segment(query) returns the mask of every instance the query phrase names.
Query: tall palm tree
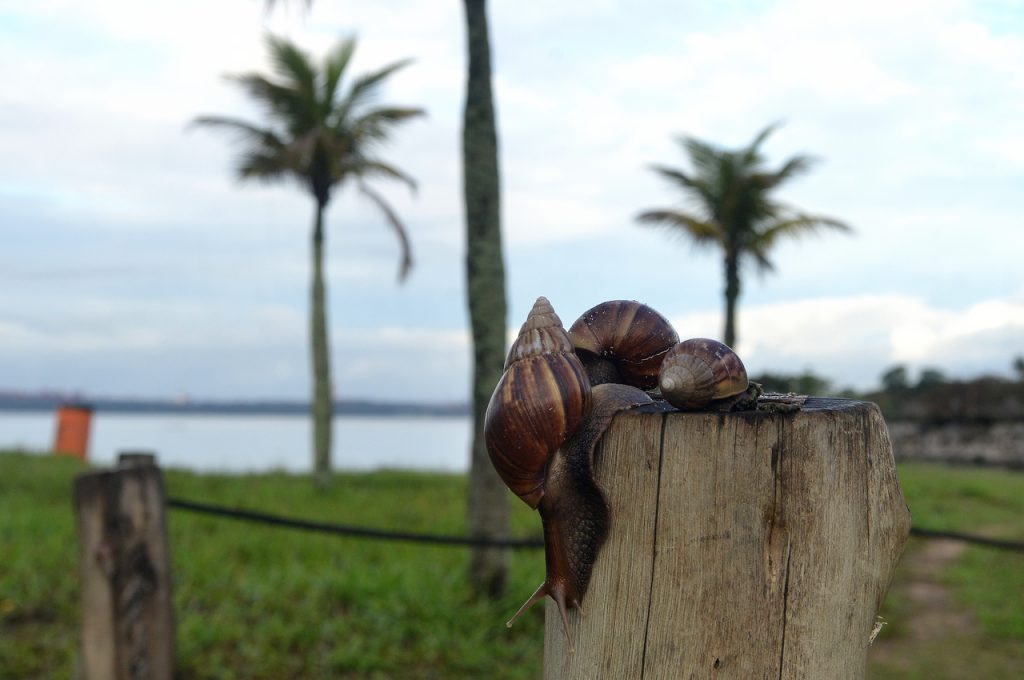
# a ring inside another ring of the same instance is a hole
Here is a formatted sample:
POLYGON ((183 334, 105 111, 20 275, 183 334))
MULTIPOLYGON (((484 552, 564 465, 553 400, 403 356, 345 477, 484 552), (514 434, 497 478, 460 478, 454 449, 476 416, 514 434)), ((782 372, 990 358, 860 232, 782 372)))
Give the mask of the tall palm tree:
MULTIPOLYGON (((508 493, 489 460, 484 443, 483 430, 484 414, 491 394, 503 371, 505 356, 506 310, 505 282, 500 219, 500 191, 497 134, 491 80, 491 53, 485 0, 464 0, 467 34, 467 85, 463 121, 463 170, 467 249, 466 256, 467 300, 473 337, 473 376, 472 380, 473 430, 470 463, 468 518, 470 532, 475 536, 501 538, 507 536, 509 522, 508 493)), ((507 556, 501 549, 475 547, 470 557, 470 580, 476 591, 495 598, 504 592, 507 575, 507 556)))
MULTIPOLYGON (((483 416, 492 391, 503 371, 507 311, 500 215, 500 192, 497 133, 491 79, 491 57, 486 0, 464 0, 467 42, 467 85, 463 119, 463 190, 466 224, 466 269, 467 299, 472 335, 472 389, 473 437, 471 441, 468 504, 468 524, 471 535, 487 538, 507 537, 509 524, 508 493, 489 460, 483 438, 483 416)), ((503 593, 507 577, 507 550, 474 546, 470 556, 470 583, 477 592, 495 598, 503 593)), ((275 0, 267 0, 268 6, 275 6, 275 0)), ((306 6, 313 0, 304 0, 306 6)))
POLYGON ((748 146, 735 150, 727 150, 692 137, 679 139, 695 170, 691 173, 656 165, 651 168, 679 188, 695 207, 694 212, 671 209, 645 211, 636 217, 641 224, 662 226, 683 234, 699 246, 718 247, 723 254, 725 282, 725 317, 724 342, 733 347, 736 341, 736 307, 741 288, 740 274, 743 261, 752 260, 760 272, 775 270, 768 253, 781 238, 812 232, 824 227, 850 232, 850 226, 833 218, 802 213, 773 199, 772 192, 784 182, 809 170, 813 163, 813 158, 802 155, 792 157, 775 170, 766 169, 760 146, 778 125, 770 125, 759 133, 748 146))
POLYGON ((311 195, 315 203, 312 237, 312 271, 310 313, 310 336, 313 379, 312 411, 314 435, 314 471, 319 482, 326 482, 330 473, 332 399, 323 258, 324 248, 324 212, 334 192, 349 182, 378 207, 400 241, 399 281, 404 280, 413 263, 406 229, 389 203, 366 183, 373 178, 395 179, 415 189, 413 179, 375 154, 396 126, 425 112, 418 108, 373 105, 384 80, 409 63, 406 59, 352 79, 344 78, 356 46, 355 39, 343 39, 326 57, 319 69, 307 54, 286 39, 267 35, 267 45, 274 74, 269 77, 256 72, 230 77, 265 110, 267 120, 265 126, 230 117, 204 116, 195 119, 195 124, 223 129, 237 135, 245 147, 238 157, 237 171, 240 179, 273 182, 293 179, 311 195))

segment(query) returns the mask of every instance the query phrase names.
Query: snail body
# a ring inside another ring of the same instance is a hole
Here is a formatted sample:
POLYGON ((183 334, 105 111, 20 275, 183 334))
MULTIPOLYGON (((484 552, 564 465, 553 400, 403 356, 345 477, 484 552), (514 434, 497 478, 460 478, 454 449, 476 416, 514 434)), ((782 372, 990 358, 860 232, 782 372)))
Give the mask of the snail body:
POLYGON ((658 385, 658 372, 665 354, 679 341, 677 334, 667 319, 650 307, 636 301, 616 300, 601 303, 585 312, 569 329, 568 334, 577 353, 583 362, 593 385, 610 382, 631 385, 647 391, 658 385))
POLYGON ((748 380, 746 370, 738 355, 726 345, 715 340, 703 338, 694 338, 678 343, 665 355, 659 374, 659 387, 664 398, 672 405, 683 410, 700 409, 714 401, 738 395, 748 388, 748 380))
POLYGON ((509 351, 504 372, 493 393, 485 413, 484 426, 485 443, 492 463, 506 485, 531 507, 536 508, 545 492, 544 477, 548 464, 555 452, 579 427, 590 408, 591 387, 586 374, 559 319, 546 298, 539 297, 509 351))
POLYGON ((593 405, 579 430, 557 451, 548 469, 545 484, 546 492, 538 505, 544 531, 546 580, 521 607, 506 625, 511 626, 515 620, 535 603, 549 595, 558 607, 565 635, 572 645, 568 612, 569 608, 579 608, 588 587, 593 566, 608 533, 610 514, 605 496, 594 478, 593 457, 596 445, 618 411, 653 401, 643 390, 622 384, 608 383, 593 387, 593 405))

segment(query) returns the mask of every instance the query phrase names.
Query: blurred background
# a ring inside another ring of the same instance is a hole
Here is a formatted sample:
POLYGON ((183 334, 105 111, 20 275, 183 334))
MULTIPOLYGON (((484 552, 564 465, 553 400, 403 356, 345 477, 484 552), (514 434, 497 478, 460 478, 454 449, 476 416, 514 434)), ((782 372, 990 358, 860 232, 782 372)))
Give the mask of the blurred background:
MULTIPOLYGON (((357 490, 436 492, 448 510, 346 518, 465 533, 465 473, 470 469, 472 346, 467 312, 461 134, 467 67, 465 18, 460 3, 390 2, 93 2, 0 0, 0 452, 0 536, 51 535, 0 566, 0 677, 60 677, 74 658, 77 586, 37 570, 72 541, 66 485, 80 463, 41 456, 55 448, 55 408, 71 402, 93 407, 88 460, 105 465, 127 448, 157 451, 173 492, 209 494, 223 501, 337 519, 357 490), (373 180, 407 232, 414 265, 403 283, 396 282, 401 244, 375 201, 351 182, 338 185, 324 214, 327 323, 334 406, 333 486, 313 492, 301 477, 311 472, 309 321, 310 234, 315 205, 300 182, 238 181, 239 140, 192 124, 201 115, 265 122, 268 110, 227 74, 269 73, 267 34, 290 40, 318 64, 347 36, 359 39, 348 71, 357 76, 406 58, 413 61, 384 79, 371 104, 422 108, 371 147, 417 185, 373 180)), ((771 390, 868 398, 886 414, 915 524, 1024 540, 1024 449, 1024 238, 1019 207, 1024 176, 1024 7, 1012 0, 944 0, 826 4, 800 0, 719 3, 566 1, 543 7, 491 0, 488 8, 501 180, 501 219, 510 338, 540 294, 548 298, 566 325, 603 299, 636 299, 666 315, 682 337, 723 337, 726 249, 692 229, 644 223, 639 214, 659 210, 707 216, 666 170, 701 175, 687 138, 725 155, 757 148, 759 169, 777 171, 796 157, 807 162, 770 189, 780 213, 824 220, 749 248, 739 262, 735 345, 751 376, 771 390)), ((515 556, 507 600, 478 602, 461 582, 465 556, 434 547, 448 592, 397 569, 387 584, 367 583, 367 565, 388 559, 385 547, 356 547, 340 559, 330 538, 289 538, 270 548, 209 520, 176 517, 171 528, 179 576, 180 657, 187 677, 495 677, 488 658, 511 659, 508 678, 538 675, 541 622, 476 631, 512 611, 543 570, 537 554, 515 556), (192 545, 198 535, 229 542, 232 559, 261 566, 230 602, 206 599, 224 584, 201 571, 227 558, 192 545), (253 611, 286 598, 320 613, 285 612, 252 640, 253 611), (351 618, 338 630, 295 623, 304 616, 319 621, 351 618), (290 575, 268 584, 285 552, 290 575)), ((1024 563, 1019 553, 992 553, 956 542, 911 542, 871 665, 874 677, 1015 677, 1024 666, 1024 563)), ((512 532, 537 534, 536 517, 515 507, 512 532)), ((393 553, 416 563, 419 547, 393 553)))

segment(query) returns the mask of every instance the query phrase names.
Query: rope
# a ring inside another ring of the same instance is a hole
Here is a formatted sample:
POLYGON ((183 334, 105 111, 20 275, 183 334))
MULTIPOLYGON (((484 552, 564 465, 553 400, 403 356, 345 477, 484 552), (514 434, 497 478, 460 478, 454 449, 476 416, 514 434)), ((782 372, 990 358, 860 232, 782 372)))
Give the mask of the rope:
MULTIPOLYGON (((290 518, 256 511, 230 508, 169 497, 166 506, 196 513, 283 527, 354 537, 423 543, 439 545, 527 549, 543 548, 544 544, 541 539, 492 539, 383 530, 320 521, 290 518)), ((948 531, 911 527, 910 534, 921 538, 954 540, 992 548, 1024 552, 1024 542, 1013 541, 948 531)))
POLYGON ((521 549, 532 549, 544 547, 541 539, 494 539, 406 532, 384 530, 318 521, 292 518, 247 510, 229 508, 168 497, 166 506, 193 512, 282 527, 286 527, 331 534, 366 538, 413 542, 452 546, 464 546, 521 549))
POLYGON ((918 537, 934 539, 950 539, 992 548, 1024 552, 1024 542, 1005 540, 941 530, 936 530, 912 527, 910 533, 918 537))

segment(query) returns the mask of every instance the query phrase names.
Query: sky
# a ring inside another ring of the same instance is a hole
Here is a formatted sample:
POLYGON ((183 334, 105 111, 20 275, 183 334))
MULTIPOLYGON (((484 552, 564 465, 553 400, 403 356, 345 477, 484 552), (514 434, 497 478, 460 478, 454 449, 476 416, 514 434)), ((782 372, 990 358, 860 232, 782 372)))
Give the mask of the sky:
MULTIPOLYGON (((763 147, 773 167, 798 153, 817 157, 813 170, 779 190, 783 202, 848 222, 853 234, 825 233, 778 244, 773 274, 745 270, 736 347, 751 373, 812 371, 840 385, 868 390, 893 364, 939 368, 949 376, 1010 375, 1013 358, 1024 353, 1024 68, 1024 4, 1007 0, 822 3, 809 0, 742 2, 571 0, 551 3, 489 2, 499 138, 510 333, 520 326, 537 295, 547 296, 567 326, 591 306, 608 299, 640 299, 670 318, 681 337, 721 337, 723 276, 720 255, 634 221, 640 210, 685 206, 684 199, 650 169, 652 164, 689 167, 677 139, 688 134, 731 148, 747 144, 766 124, 784 122, 763 147)), ((397 284, 398 244, 380 214, 353 190, 340 192, 327 211, 329 316, 336 396, 401 401, 466 401, 470 388, 470 350, 465 294, 459 134, 466 72, 461 2, 319 0, 268 11, 260 0, 151 2, 135 0, 0 0, 0 390, 56 390, 108 396, 225 399, 304 399, 310 391, 307 333, 311 199, 293 186, 246 185, 234 179, 231 139, 187 124, 198 115, 261 116, 224 74, 267 71, 264 35, 285 35, 319 56, 346 35, 360 40, 352 71, 358 74, 410 56, 415 62, 388 81, 380 101, 426 108, 428 115, 398 130, 382 155, 419 181, 415 195, 401 184, 377 184, 410 229, 416 267, 404 285, 397 284)))

